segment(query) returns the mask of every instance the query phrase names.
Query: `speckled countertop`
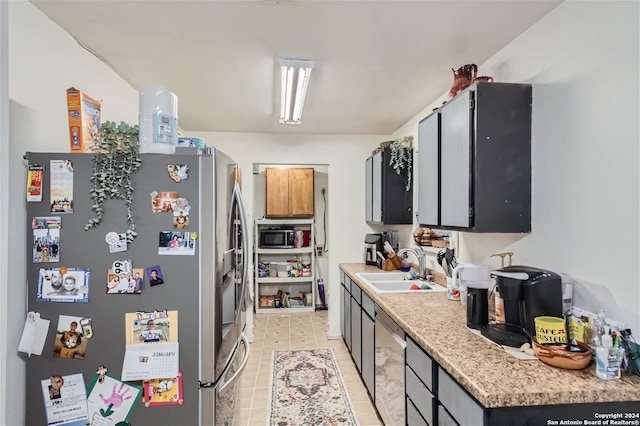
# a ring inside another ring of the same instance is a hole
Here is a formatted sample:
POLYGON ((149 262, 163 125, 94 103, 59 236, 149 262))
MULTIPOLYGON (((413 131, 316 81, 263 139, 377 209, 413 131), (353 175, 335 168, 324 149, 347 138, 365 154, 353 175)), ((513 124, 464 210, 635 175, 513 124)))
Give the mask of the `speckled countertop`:
POLYGON ((436 293, 414 293, 380 294, 374 292, 360 282, 356 272, 381 272, 377 268, 358 263, 343 263, 339 267, 350 276, 374 302, 384 309, 435 361, 464 387, 486 408, 517 406, 624 401, 640 401, 640 377, 623 373, 620 380, 603 381, 595 377, 593 362, 586 370, 565 370, 549 366, 538 360, 519 360, 508 354, 504 350, 466 328, 466 316, 460 302, 447 300, 446 292, 436 293))

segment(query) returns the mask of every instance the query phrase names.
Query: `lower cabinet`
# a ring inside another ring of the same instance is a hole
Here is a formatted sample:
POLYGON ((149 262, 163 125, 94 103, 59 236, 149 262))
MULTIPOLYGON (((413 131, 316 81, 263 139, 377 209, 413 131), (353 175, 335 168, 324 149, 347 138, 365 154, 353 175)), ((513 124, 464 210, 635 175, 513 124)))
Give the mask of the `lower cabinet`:
POLYGON ((409 336, 406 340, 406 347, 405 358, 406 362, 405 371, 405 380, 407 415, 408 424, 414 424, 409 420, 413 417, 416 424, 435 425, 435 413, 437 402, 434 394, 436 386, 437 365, 409 336), (411 411, 415 408, 415 412, 411 411))
POLYGON ((343 284, 342 289, 342 297, 343 315, 342 319, 343 327, 343 338, 348 349, 351 353, 351 307, 350 280, 348 276, 347 276, 343 284))
POLYGON ((342 299, 340 304, 341 316, 340 324, 342 336, 355 364, 372 399, 374 398, 375 350, 374 344, 375 334, 375 305, 371 298, 365 294, 351 278, 340 270, 341 284, 341 295, 342 299))
POLYGON ((457 424, 464 425, 484 425, 483 414, 484 408, 478 403, 447 373, 440 367, 438 367, 438 401, 440 402, 438 413, 443 414, 443 418, 438 420, 439 425, 457 424), (450 415, 446 417, 442 412, 442 408, 450 415), (449 417, 450 417, 458 423, 449 423, 449 417))
POLYGON ((406 400, 408 415, 411 410, 416 410, 411 413, 417 424, 426 424, 431 426, 458 425, 483 425, 483 407, 479 404, 412 339, 407 337, 405 378, 406 382, 406 400))
POLYGON ((362 325, 361 300, 361 289, 356 284, 352 283, 351 288, 351 355, 358 370, 361 374, 362 368, 362 336, 361 329, 362 325))
POLYGON ((375 382, 374 384, 375 371, 375 303, 364 293, 362 293, 362 314, 361 312, 362 326, 361 338, 362 344, 362 364, 361 373, 365 386, 373 400, 375 397, 375 382))
POLYGON ((345 291, 346 293, 345 285, 346 275, 344 271, 340 270, 340 281, 341 285, 340 290, 340 325, 341 335, 344 339, 345 335, 345 306, 344 302, 345 298, 345 291))

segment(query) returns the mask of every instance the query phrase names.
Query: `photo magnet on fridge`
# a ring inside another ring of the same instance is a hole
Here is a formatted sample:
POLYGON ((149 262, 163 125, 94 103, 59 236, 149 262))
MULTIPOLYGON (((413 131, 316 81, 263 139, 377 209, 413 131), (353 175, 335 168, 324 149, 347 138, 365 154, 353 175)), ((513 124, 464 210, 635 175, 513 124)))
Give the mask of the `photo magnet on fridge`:
POLYGON ((146 407, 149 407, 165 405, 182 405, 184 401, 183 390, 182 372, 179 372, 177 377, 156 379, 147 380, 143 382, 143 388, 144 392, 143 401, 146 407))
POLYGON ((187 229, 189 226, 189 215, 191 207, 190 203, 188 198, 179 198, 172 202, 173 218, 173 222, 174 228, 179 229, 187 229))
POLYGON ((157 285, 164 284, 164 281, 161 269, 159 265, 157 265, 150 267, 146 268, 147 277, 150 285, 152 287, 157 285))
POLYGON ((89 299, 89 287, 90 269, 60 267, 61 268, 40 268, 38 276, 38 286, 36 296, 36 301, 41 302, 65 302, 88 303, 89 299))
POLYGON ((195 255, 196 240, 190 238, 190 232, 166 231, 159 232, 158 255, 195 255))
POLYGON ((151 199, 151 207, 153 213, 170 213, 173 211, 171 206, 174 201, 178 198, 178 192, 162 192, 154 191, 150 193, 151 199))
POLYGON ((32 259, 34 263, 38 263, 59 262, 60 250, 60 240, 61 216, 53 216, 49 217, 32 217, 33 242, 32 259))
POLYGON ((168 171, 170 177, 174 182, 179 183, 183 180, 188 179, 188 165, 182 164, 174 165, 170 163, 167 167, 168 171))
POLYGON ((108 294, 141 294, 143 285, 143 268, 132 268, 129 273, 122 273, 118 274, 114 273, 113 269, 108 269, 107 275, 106 292, 108 294))
POLYGON ((53 354, 54 357, 70 359, 84 359, 86 355, 87 345, 87 340, 83 335, 82 330, 80 325, 82 318, 73 316, 63 315, 59 315, 53 354))

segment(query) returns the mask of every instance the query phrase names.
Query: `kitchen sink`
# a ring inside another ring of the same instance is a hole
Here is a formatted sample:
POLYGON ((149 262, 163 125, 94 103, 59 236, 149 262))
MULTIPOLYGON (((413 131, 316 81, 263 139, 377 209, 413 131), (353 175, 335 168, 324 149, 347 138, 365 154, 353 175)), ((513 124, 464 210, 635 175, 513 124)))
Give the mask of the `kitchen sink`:
POLYGON ((378 272, 374 273, 357 273, 356 275, 362 279, 368 281, 372 282, 383 281, 400 281, 404 280, 404 277, 409 274, 406 272, 378 272))
POLYGON ((431 292, 437 292, 446 291, 446 288, 434 283, 427 284, 429 288, 417 290, 412 290, 410 289, 413 284, 420 287, 427 282, 419 280, 405 280, 404 278, 407 274, 403 272, 381 272, 379 273, 357 273, 356 275, 370 288, 377 293, 405 293, 414 292, 418 293, 431 292))

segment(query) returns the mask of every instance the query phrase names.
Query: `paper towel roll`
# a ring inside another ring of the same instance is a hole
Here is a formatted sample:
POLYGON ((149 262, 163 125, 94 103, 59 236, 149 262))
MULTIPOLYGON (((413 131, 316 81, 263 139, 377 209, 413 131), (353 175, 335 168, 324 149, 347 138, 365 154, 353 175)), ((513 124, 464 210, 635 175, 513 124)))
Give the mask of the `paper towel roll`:
POLYGON ((178 138, 177 134, 178 124, 177 120, 178 114, 178 99, 175 94, 161 87, 155 87, 144 89, 139 91, 139 109, 140 153, 150 153, 173 154, 178 143, 178 138))

